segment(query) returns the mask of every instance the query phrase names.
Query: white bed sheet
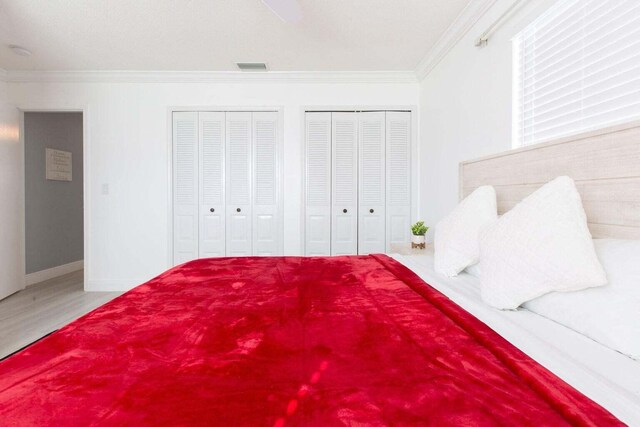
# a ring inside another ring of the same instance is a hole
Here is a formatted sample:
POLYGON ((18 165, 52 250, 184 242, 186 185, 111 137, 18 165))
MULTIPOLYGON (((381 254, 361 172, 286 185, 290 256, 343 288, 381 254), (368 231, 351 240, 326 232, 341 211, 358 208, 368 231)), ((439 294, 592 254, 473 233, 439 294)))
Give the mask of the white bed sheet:
POLYGON ((500 311, 489 306, 481 300, 479 282, 477 278, 465 273, 453 278, 447 278, 436 273, 433 266, 433 254, 427 252, 423 255, 407 255, 391 254, 393 258, 412 270, 426 282, 482 321, 532 358, 581 392, 607 409, 622 421, 632 426, 640 426, 640 362, 608 348, 575 331, 532 312, 522 309, 515 311, 500 311))

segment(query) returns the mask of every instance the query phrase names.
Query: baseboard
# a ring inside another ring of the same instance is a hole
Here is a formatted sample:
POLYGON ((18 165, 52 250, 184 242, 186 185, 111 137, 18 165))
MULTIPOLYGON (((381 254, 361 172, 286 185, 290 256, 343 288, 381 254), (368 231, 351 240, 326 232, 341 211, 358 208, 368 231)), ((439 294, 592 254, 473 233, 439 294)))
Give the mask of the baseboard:
POLYGON ((34 284, 70 273, 76 271, 80 270, 84 268, 84 261, 82 260, 77 261, 32 273, 30 273, 25 276, 25 281, 27 287, 34 284))
POLYGON ((144 283, 147 280, 142 280, 134 282, 127 280, 92 280, 90 279, 85 282, 84 290, 88 292, 125 292, 131 289, 140 284, 144 283))

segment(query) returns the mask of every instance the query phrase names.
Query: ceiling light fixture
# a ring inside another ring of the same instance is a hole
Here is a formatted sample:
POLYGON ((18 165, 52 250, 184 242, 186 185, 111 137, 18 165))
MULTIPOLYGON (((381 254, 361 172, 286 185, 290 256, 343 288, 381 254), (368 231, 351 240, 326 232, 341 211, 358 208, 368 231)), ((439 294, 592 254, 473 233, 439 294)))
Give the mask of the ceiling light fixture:
POLYGON ((31 51, 23 47, 16 45, 9 45, 9 48, 17 55, 27 57, 32 55, 31 51))

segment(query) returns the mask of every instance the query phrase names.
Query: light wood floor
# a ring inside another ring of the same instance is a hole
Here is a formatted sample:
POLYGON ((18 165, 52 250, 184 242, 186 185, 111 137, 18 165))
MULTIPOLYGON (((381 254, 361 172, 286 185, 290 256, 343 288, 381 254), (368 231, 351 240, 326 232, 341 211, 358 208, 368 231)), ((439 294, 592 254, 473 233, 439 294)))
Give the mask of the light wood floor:
POLYGON ((0 359, 35 341, 119 295, 119 292, 83 292, 83 271, 78 271, 63 276, 32 285, 0 301, 0 359))

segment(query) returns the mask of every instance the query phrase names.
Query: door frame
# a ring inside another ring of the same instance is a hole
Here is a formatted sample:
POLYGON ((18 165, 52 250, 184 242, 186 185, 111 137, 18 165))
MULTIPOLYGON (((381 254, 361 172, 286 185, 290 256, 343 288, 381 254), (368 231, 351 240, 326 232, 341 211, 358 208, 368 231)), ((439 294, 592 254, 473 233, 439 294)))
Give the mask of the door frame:
POLYGON ((301 123, 301 128, 300 141, 302 141, 301 154, 301 162, 302 178, 300 232, 301 237, 300 244, 300 253, 306 257, 305 243, 306 239, 306 153, 307 148, 306 133, 306 112, 354 112, 393 111, 409 111, 411 120, 411 140, 410 138, 411 166, 410 193, 411 197, 410 222, 415 222, 419 216, 420 196, 420 172, 419 168, 420 150, 420 144, 418 144, 419 120, 419 110, 417 105, 309 105, 300 107, 301 123))
POLYGON ((277 184, 276 188, 278 200, 278 212, 280 219, 279 223, 280 247, 280 252, 284 254, 284 170, 284 106, 265 105, 255 106, 243 106, 212 105, 208 106, 171 106, 167 107, 167 141, 166 145, 167 155, 167 183, 168 187, 167 198, 167 224, 168 228, 167 255, 167 268, 174 267, 173 258, 174 228, 173 225, 173 112, 276 112, 278 116, 278 142, 277 140, 278 153, 277 157, 278 163, 276 171, 277 175, 277 184))
POLYGON ((83 287, 84 291, 92 290, 89 284, 91 267, 89 245, 91 238, 89 233, 91 220, 91 193, 90 150, 89 135, 90 109, 88 105, 84 104, 71 107, 59 108, 43 107, 31 105, 19 105, 15 107, 19 110, 20 124, 20 136, 21 164, 22 170, 20 182, 21 187, 20 194, 20 224, 22 239, 22 247, 20 248, 21 270, 24 274, 24 283, 26 286, 26 217, 25 160, 24 152, 25 150, 25 113, 82 113, 83 121, 83 155, 82 157, 83 175, 83 287))

